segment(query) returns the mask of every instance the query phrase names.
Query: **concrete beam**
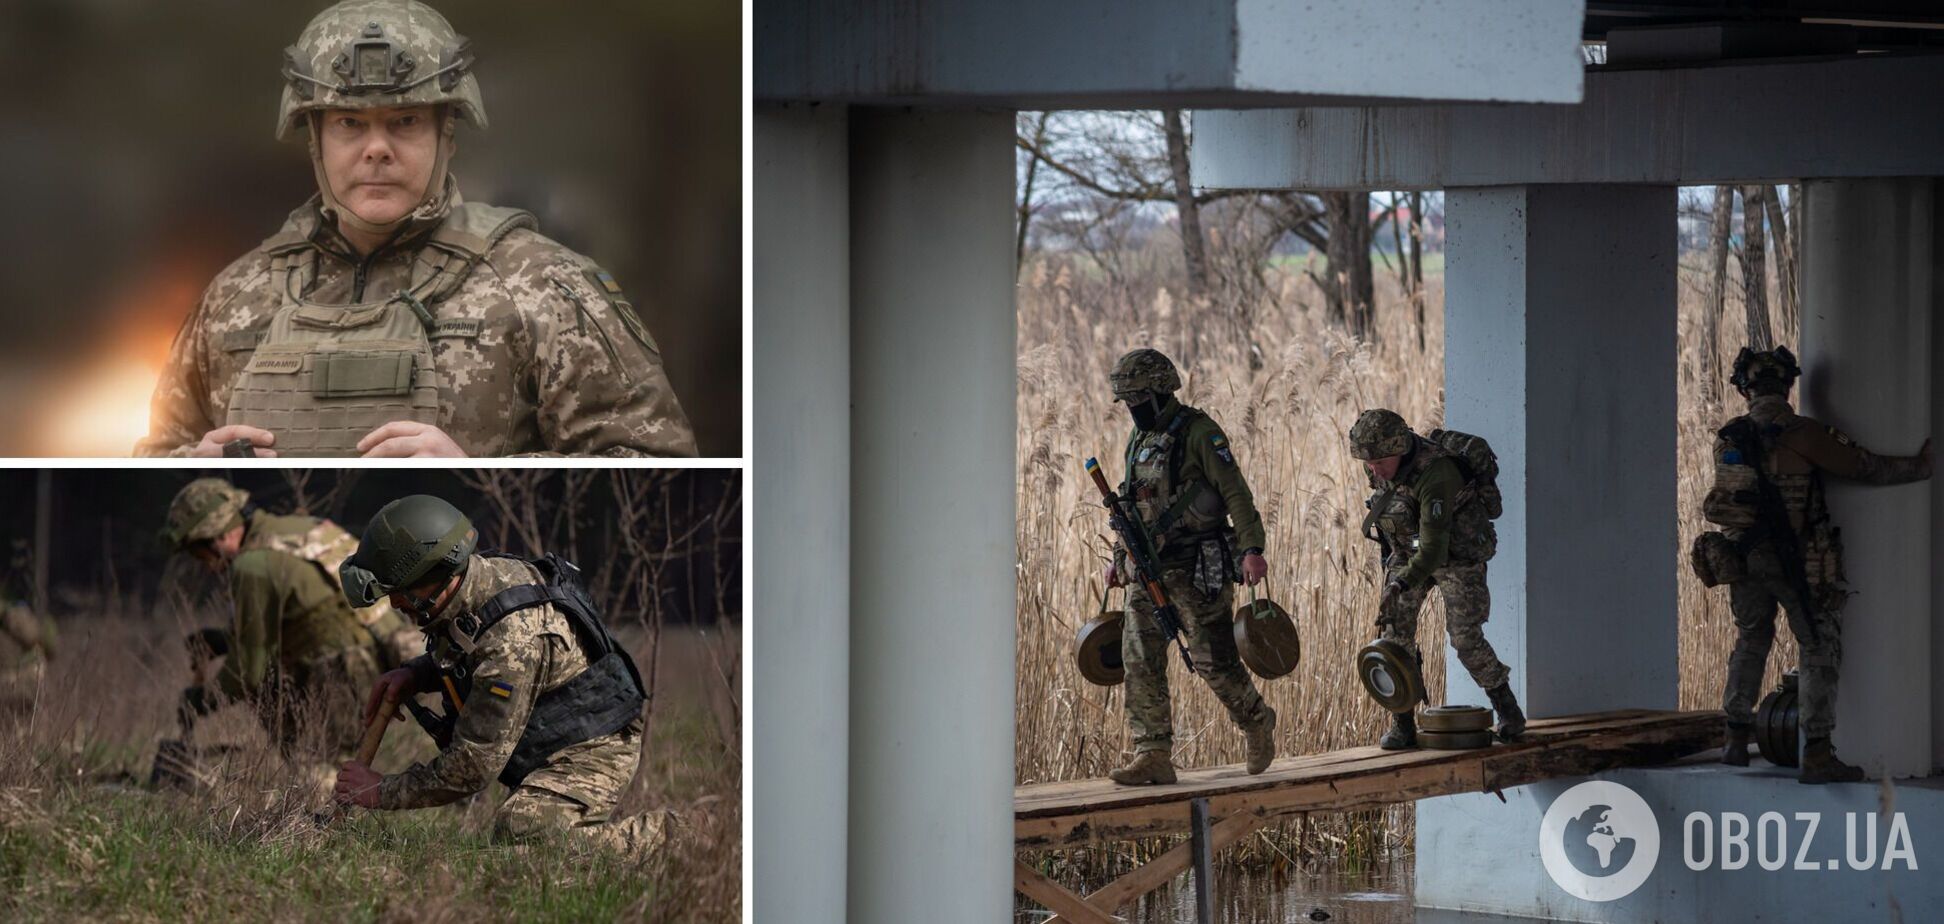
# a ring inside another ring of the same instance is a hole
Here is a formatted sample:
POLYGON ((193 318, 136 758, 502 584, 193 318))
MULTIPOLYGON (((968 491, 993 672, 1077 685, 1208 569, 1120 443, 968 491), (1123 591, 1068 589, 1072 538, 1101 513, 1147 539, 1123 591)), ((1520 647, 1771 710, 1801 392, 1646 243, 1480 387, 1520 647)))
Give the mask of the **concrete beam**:
POLYGON ((755 492, 751 522, 760 567, 752 569, 758 599, 779 604, 761 614, 759 638, 752 636, 755 684, 753 709, 753 800, 765 808, 753 821, 754 911, 758 920, 845 921, 850 590, 850 299, 848 124, 842 107, 759 107, 754 116, 753 320, 755 443, 750 470, 755 492))
POLYGON ((1577 106, 1496 105, 1321 108, 1194 112, 1194 183, 1207 188, 1357 189, 1428 189, 1498 185, 1627 183, 1677 185, 1793 181, 1801 178, 1944 175, 1944 77, 1944 56, 1876 56, 1806 63, 1729 65, 1675 70, 1601 71, 1587 74, 1585 101, 1577 106))
POLYGON ((1576 102, 1581 93, 1580 33, 1584 4, 1578 0, 1499 0, 1485 13, 1476 0, 1317 0, 1299 5, 1269 0, 1072 0, 1055 4, 1023 0, 757 0, 753 23, 755 97, 759 100, 827 100, 862 104, 959 105, 1021 109, 1084 108, 1233 107, 1402 100, 1576 102))
MULTIPOLYGON (((983 922, 1006 920, 1012 911, 1015 642, 1015 490, 1014 127, 1010 113, 878 112, 852 112, 851 153, 851 531, 849 892, 847 921, 869 924, 910 921, 983 922)), ((794 592, 768 598, 784 609, 802 602, 794 592)), ((765 546, 772 558, 793 554, 794 543, 765 546)))

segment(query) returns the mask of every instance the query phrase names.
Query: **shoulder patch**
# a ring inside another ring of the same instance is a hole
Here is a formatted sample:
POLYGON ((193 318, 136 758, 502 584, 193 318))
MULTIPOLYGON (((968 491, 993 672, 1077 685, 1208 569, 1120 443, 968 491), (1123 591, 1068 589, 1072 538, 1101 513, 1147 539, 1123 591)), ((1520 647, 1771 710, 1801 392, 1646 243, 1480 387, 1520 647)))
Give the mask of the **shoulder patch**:
POLYGON ((514 688, 510 683, 495 680, 490 683, 487 691, 489 694, 502 699, 510 699, 512 695, 514 688))
POLYGON ((631 302, 627 300, 618 284, 610 274, 602 269, 596 267, 585 270, 583 275, 608 303, 630 334, 652 353, 659 353, 658 347, 636 312, 631 302))
POLYGON ((1210 435, 1211 446, 1217 456, 1226 463, 1231 464, 1235 462, 1232 450, 1223 434, 1218 432, 1210 435))

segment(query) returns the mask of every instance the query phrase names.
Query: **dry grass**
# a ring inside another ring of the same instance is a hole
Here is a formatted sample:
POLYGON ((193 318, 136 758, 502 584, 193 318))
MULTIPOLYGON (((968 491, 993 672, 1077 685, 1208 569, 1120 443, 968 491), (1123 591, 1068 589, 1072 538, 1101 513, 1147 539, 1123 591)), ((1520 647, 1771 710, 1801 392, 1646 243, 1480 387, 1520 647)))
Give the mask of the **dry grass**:
MULTIPOLYGON (((740 751, 735 704, 721 686, 738 680, 740 639, 671 628, 660 645, 661 679, 647 758, 621 809, 674 808, 694 825, 677 848, 648 858, 622 858, 565 841, 528 848, 500 847, 489 842, 491 811, 505 795, 495 783, 492 792, 445 808, 399 813, 353 813, 321 825, 314 813, 323 806, 306 777, 314 750, 285 762, 244 708, 225 709, 196 729, 199 745, 228 745, 209 787, 190 793, 145 786, 158 739, 175 736, 173 708, 188 667, 173 619, 101 617, 66 623, 61 654, 37 682, 0 690, 0 913, 9 920, 71 919, 428 920, 589 920, 732 921, 740 919, 740 751)), ((426 737, 408 723, 393 726, 375 765, 391 772, 434 753, 426 737)), ((644 668, 648 651, 632 643, 644 668)))
MULTIPOLYGON (((1083 474, 1083 459, 1096 455, 1117 479, 1128 423, 1104 384, 1111 362, 1129 348, 1152 345, 1171 355, 1183 369, 1183 400, 1212 414, 1227 429, 1268 527, 1269 591, 1294 614, 1303 635, 1304 661, 1294 675, 1258 686, 1279 715, 1279 754, 1310 753, 1373 743, 1388 719, 1363 693, 1351 670, 1351 654, 1373 636, 1379 569, 1374 546, 1359 535, 1367 479, 1345 448, 1346 430, 1363 408, 1391 406, 1422 432, 1442 421, 1442 277, 1429 277, 1424 352, 1419 353, 1414 314, 1380 265, 1377 344, 1355 343, 1324 322, 1320 292, 1296 274, 1271 270, 1266 292, 1245 296, 1226 291, 1193 305, 1178 300, 1164 270, 1167 256, 1120 255, 1132 268, 1103 274, 1083 257, 1057 254, 1032 258, 1019 283, 1017 718, 1016 776, 1019 783, 1102 776, 1128 745, 1121 689, 1094 686, 1080 678, 1071 656, 1074 633, 1098 608, 1108 544, 1104 513, 1083 474)), ((1701 292, 1685 271, 1680 300, 1679 466, 1680 548, 1668 550, 1667 567, 1679 572, 1680 701, 1684 709, 1717 707, 1724 662, 1733 636, 1724 591, 1705 591, 1685 568, 1685 548, 1702 525, 1696 509, 1711 476, 1707 456, 1713 428, 1735 411, 1708 404, 1698 378, 1701 292)), ((1276 867, 1325 856, 1355 861, 1408 846, 1412 815, 1406 805, 1392 810, 1303 818, 1251 839, 1234 856, 1276 867)), ((1172 680, 1177 766, 1240 762, 1244 741, 1211 693, 1174 664, 1172 680)), ((1046 860, 1088 879, 1122 869, 1157 844, 1113 845, 1046 860)), ((1442 609, 1434 593, 1420 623, 1419 640, 1426 652, 1444 652, 1442 609)), ((1731 302, 1722 340, 1727 357, 1739 346, 1739 306, 1731 302)), ((1425 677, 1433 703, 1443 701, 1443 667, 1433 658, 1425 677)), ((1793 662, 1793 645, 1777 645, 1775 663, 1793 662)))

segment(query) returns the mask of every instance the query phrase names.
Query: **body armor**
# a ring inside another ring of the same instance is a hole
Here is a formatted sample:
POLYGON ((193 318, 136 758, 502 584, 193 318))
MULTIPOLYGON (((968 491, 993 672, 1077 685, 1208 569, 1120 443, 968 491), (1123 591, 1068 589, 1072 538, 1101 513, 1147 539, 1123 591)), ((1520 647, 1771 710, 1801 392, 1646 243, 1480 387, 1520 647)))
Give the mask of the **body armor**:
POLYGON ((1162 560, 1182 560, 1197 550, 1197 539, 1218 538, 1227 527, 1227 511, 1221 493, 1203 479, 1182 477, 1183 442, 1192 423, 1204 413, 1183 405, 1159 435, 1138 430, 1129 441, 1125 470, 1130 473, 1122 494, 1133 497, 1136 510, 1156 542, 1162 560))
MULTIPOLYGON (((313 303, 303 296, 316 271, 317 250, 308 236, 292 222, 266 243, 273 279, 281 285, 282 303, 264 332, 244 336, 261 338, 232 391, 224 424, 245 424, 275 432, 279 456, 355 456, 358 441, 374 429, 394 420, 410 420, 445 427, 440 417, 442 380, 432 358, 431 338, 443 333, 436 307, 459 288, 473 268, 498 241, 515 229, 536 227, 533 217, 522 211, 461 202, 430 234, 414 264, 410 287, 382 301, 343 305, 313 303)), ((454 318, 446 324, 477 323, 454 318)))
MULTIPOLYGON (((1387 540, 1391 555, 1408 558, 1417 545, 1420 501, 1416 493, 1415 482, 1419 473, 1438 459, 1455 458, 1453 453, 1440 444, 1427 439, 1417 439, 1414 453, 1404 467, 1368 501, 1369 512, 1366 524, 1374 528, 1387 540)), ((1488 561, 1496 551, 1496 535, 1487 506, 1460 495, 1452 521, 1449 559, 1453 564, 1488 561)))

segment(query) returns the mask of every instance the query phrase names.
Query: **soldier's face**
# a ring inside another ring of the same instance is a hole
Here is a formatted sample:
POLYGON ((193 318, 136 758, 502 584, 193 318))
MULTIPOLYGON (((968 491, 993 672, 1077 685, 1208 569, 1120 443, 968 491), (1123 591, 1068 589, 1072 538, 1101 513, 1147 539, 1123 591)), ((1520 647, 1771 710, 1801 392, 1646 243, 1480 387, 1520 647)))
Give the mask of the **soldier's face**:
POLYGON ((326 177, 337 200, 368 223, 381 224, 395 221, 410 213, 424 198, 436 166, 440 136, 438 112, 432 105, 411 107, 324 111, 319 126, 320 155, 326 177))
POLYGON ((1386 481, 1391 480, 1396 474, 1402 459, 1402 455, 1392 455, 1381 459, 1365 460, 1364 465, 1373 476, 1386 481))
POLYGON ((448 605, 462 579, 462 575, 454 574, 447 578, 434 578, 413 587, 394 590, 388 597, 394 608, 413 617, 421 627, 439 615, 448 605))
POLYGON ((190 552, 206 569, 215 574, 221 574, 227 566, 240 552, 240 547, 245 529, 239 524, 223 534, 204 542, 197 543, 189 547, 190 552))

